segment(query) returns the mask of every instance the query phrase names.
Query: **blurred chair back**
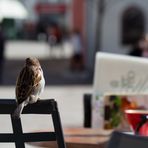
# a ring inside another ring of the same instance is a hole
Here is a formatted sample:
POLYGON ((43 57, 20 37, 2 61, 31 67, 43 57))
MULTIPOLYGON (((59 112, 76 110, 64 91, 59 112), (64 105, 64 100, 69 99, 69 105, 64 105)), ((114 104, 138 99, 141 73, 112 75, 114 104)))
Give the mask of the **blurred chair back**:
POLYGON ((148 137, 139 136, 137 135, 133 135, 130 133, 131 134, 119 132, 115 131, 116 132, 113 132, 107 146, 107 148, 148 148, 148 137))

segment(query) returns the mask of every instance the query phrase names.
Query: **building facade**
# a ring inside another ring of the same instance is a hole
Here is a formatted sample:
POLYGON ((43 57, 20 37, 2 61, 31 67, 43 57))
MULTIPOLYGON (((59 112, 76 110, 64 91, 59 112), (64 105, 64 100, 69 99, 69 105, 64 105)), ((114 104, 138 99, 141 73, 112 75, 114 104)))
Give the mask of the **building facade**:
POLYGON ((88 65, 93 68, 93 63, 95 56, 95 52, 98 51, 108 52, 120 54, 128 54, 132 48, 132 44, 133 44, 139 39, 142 34, 147 34, 148 30, 148 5, 147 0, 139 0, 141 1, 133 0, 123 0, 125 1, 117 0, 87 0, 87 11, 86 9, 87 17, 86 25, 87 27, 87 45, 88 49, 87 50, 87 54, 89 54, 88 59, 88 65), (100 10, 102 6, 103 8, 103 12, 100 19, 100 10), (100 44, 99 46, 95 46, 99 43, 100 44))

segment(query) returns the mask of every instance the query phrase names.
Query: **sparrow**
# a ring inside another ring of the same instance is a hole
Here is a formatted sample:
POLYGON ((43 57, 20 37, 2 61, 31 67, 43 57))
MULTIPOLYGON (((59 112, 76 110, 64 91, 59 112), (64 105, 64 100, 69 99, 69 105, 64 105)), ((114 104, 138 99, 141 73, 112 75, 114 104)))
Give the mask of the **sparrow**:
POLYGON ((45 81, 43 73, 39 60, 36 58, 35 58, 30 57, 26 59, 25 64, 25 65, 22 70, 21 70, 16 82, 16 86, 15 91, 16 95, 17 107, 14 112, 13 115, 13 117, 18 118, 20 118, 20 116, 23 110, 24 106, 28 105, 29 104, 37 102, 38 98, 39 100, 39 95, 43 92, 45 84, 45 81))

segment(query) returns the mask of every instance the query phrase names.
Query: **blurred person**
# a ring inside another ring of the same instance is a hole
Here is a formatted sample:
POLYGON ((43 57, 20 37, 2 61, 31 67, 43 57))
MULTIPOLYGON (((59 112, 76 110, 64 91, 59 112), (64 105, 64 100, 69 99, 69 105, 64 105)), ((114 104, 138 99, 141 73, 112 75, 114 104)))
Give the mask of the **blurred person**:
POLYGON ((62 41, 63 42, 62 38, 62 34, 61 30, 57 24, 55 24, 50 26, 47 28, 47 35, 48 43, 50 47, 51 56, 52 56, 54 47, 57 46, 59 46, 61 51, 62 52, 63 52, 62 48, 63 49, 62 41))
POLYGON ((1 24, 0 26, 0 82, 2 85, 2 77, 3 73, 4 61, 4 57, 5 43, 5 37, 3 29, 1 24))
POLYGON ((79 71, 84 69, 84 59, 82 49, 83 51, 82 38, 82 37, 79 30, 75 29, 72 33, 70 39, 71 44, 73 49, 73 54, 70 61, 70 69, 73 70, 79 71))
POLYGON ((52 27, 48 27, 47 31, 48 41, 48 42, 52 49, 53 45, 54 47, 57 41, 55 29, 52 27))
POLYGON ((139 45, 142 51, 142 57, 148 57, 148 35, 146 35, 140 40, 139 45))
POLYGON ((129 55, 134 56, 141 57, 142 55, 142 50, 140 46, 139 45, 139 41, 134 44, 132 44, 132 47, 130 53, 129 51, 129 55))
POLYGON ((133 56, 142 57, 148 57, 148 52, 147 54, 148 50, 148 36, 146 35, 142 35, 140 39, 134 44, 133 43, 132 48, 129 54, 129 55, 133 56))

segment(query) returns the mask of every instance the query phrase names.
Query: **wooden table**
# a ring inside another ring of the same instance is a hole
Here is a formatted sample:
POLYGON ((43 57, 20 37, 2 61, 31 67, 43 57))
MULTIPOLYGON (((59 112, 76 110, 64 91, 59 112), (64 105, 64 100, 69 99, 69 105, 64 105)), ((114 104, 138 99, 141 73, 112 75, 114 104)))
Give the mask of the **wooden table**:
MULTIPOLYGON (((110 135, 112 131, 107 131, 99 129, 85 128, 66 128, 68 129, 64 129, 64 135, 67 148, 104 148, 106 144, 110 137, 110 135)), ((36 143, 31 143, 29 144, 34 145, 49 148, 57 148, 57 146, 56 142, 40 142, 36 143)))

